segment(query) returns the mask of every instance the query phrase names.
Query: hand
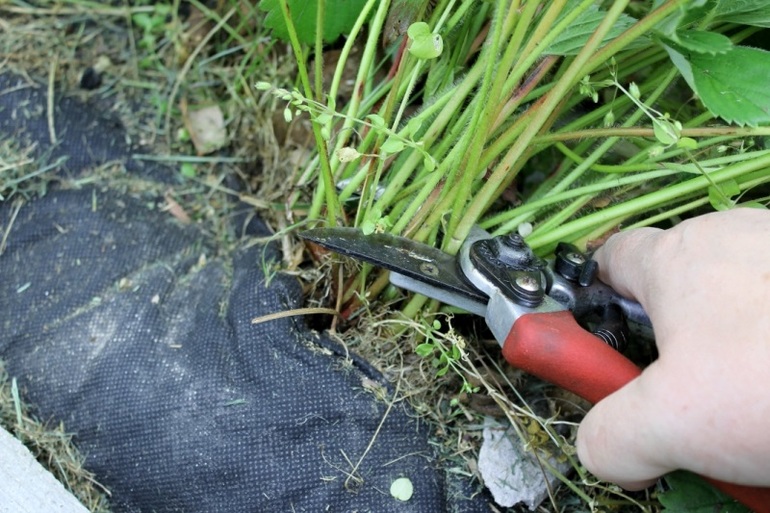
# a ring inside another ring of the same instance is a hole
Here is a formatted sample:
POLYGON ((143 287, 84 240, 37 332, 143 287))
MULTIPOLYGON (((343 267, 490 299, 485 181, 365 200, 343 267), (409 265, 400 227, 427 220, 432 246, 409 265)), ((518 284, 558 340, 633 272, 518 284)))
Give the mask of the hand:
POLYGON ((669 230, 646 228, 616 234, 596 253, 601 279, 626 296, 642 303, 652 322, 660 357, 637 378, 593 407, 581 424, 577 438, 578 456, 587 469, 597 476, 632 490, 646 488, 662 475, 676 469, 686 469, 713 478, 740 484, 770 486, 770 210, 739 209, 690 219, 669 230))

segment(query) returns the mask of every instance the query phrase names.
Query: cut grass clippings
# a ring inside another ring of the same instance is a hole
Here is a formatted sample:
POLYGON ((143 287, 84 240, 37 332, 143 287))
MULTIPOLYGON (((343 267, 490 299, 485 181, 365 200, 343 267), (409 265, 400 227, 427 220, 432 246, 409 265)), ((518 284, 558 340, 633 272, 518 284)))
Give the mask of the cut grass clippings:
POLYGON ((15 379, 10 378, 5 369, 5 365, 0 359, 0 426, 10 433, 26 446, 39 463, 50 472, 90 511, 96 513, 109 513, 109 491, 96 480, 94 475, 83 467, 85 458, 79 453, 72 440, 73 434, 66 432, 66 427, 62 424, 52 426, 42 422, 31 413, 29 405, 23 401, 15 379))

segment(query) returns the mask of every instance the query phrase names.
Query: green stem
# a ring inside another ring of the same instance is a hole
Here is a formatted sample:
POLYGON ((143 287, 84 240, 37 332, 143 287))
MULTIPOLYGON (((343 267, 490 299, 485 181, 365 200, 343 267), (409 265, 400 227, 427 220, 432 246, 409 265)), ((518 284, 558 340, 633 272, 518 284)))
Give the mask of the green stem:
MULTIPOLYGON (((635 137, 654 138, 653 128, 639 127, 610 127, 608 128, 600 128, 588 129, 570 132, 558 132, 535 137, 532 142, 539 144, 546 144, 561 141, 592 139, 600 139, 608 137, 614 137, 631 138, 635 137)), ((737 137, 770 136, 770 127, 744 127, 723 126, 719 127, 684 128, 680 134, 685 137, 698 138, 724 135, 737 137)))
POLYGON ((586 196, 592 196, 617 187, 633 184, 646 184, 656 179, 673 176, 682 172, 672 169, 659 169, 620 177, 616 175, 604 176, 596 183, 572 189, 556 194, 548 195, 542 198, 528 202, 509 213, 503 213, 482 222, 481 226, 487 229, 497 225, 512 213, 516 214, 515 218, 508 221, 495 230, 495 233, 505 233, 514 230, 520 223, 525 221, 531 216, 527 214, 532 214, 542 209, 567 201, 586 196))
POLYGON ((755 159, 741 162, 707 174, 710 176, 698 176, 694 178, 624 202, 583 217, 545 233, 533 233, 528 241, 533 248, 549 246, 561 240, 567 240, 576 232, 589 229, 593 226, 636 215, 671 201, 705 190, 711 185, 711 181, 718 184, 727 180, 737 179, 746 174, 770 168, 770 153, 766 153, 755 159))
MULTIPOLYGON (((330 226, 335 226, 337 214, 343 215, 335 190, 326 142, 321 133, 321 126, 315 122, 311 122, 312 128, 318 151, 322 182, 318 186, 324 190, 327 208, 327 221, 330 226)), ((291 45, 297 61, 301 84, 302 84, 305 98, 313 98, 312 91, 306 65, 306 59, 297 35, 296 29, 293 22, 287 0, 279 0, 280 5, 288 31, 291 45)))
MULTIPOLYGON (((483 67, 477 64, 469 72, 458 87, 448 93, 449 102, 441 109, 423 138, 427 148, 443 132, 454 115, 471 92, 482 76, 483 67)), ((446 157, 441 160, 438 168, 431 173, 424 187, 394 226, 392 233, 401 233, 417 210, 423 207, 425 201, 442 178, 450 174, 456 161, 454 157, 446 157)), ((411 174, 410 168, 405 165, 396 173, 381 199, 381 206, 387 204, 400 191, 402 186, 411 174)), ((444 140, 447 146, 454 146, 452 137, 448 137, 444 140)), ((422 158, 418 155, 414 155, 414 165, 418 165, 422 158)), ((464 124, 456 123, 455 128, 464 130, 464 124)))
MULTIPOLYGON (((488 230, 496 226, 494 234, 507 233, 516 229, 518 225, 530 218, 532 214, 542 209, 570 200, 582 197, 592 197, 597 194, 618 187, 623 187, 636 184, 649 184, 656 180, 684 173, 696 175, 698 171, 692 166, 669 162, 647 164, 649 171, 622 177, 613 174, 605 176, 596 183, 571 189, 558 194, 549 194, 537 199, 529 201, 525 204, 512 210, 498 214, 480 223, 482 227, 488 230)), ((710 159, 701 162, 702 167, 707 168, 721 167, 758 158, 765 155, 770 155, 770 149, 754 152, 710 159)), ((537 231, 547 231, 546 225, 542 225, 537 231)))
POLYGON ((678 207, 666 210, 666 211, 656 215, 647 217, 643 220, 629 225, 624 229, 629 229, 654 225, 663 221, 706 205, 709 201, 707 197, 701 197, 701 198, 688 202, 678 207))
POLYGON ((628 0, 619 0, 612 5, 600 24, 570 65, 565 73, 543 99, 532 109, 537 109, 529 123, 479 192, 475 196, 457 230, 452 236, 452 244, 446 249, 456 251, 471 229, 489 205, 499 189, 509 183, 515 176, 511 172, 514 166, 521 166, 516 162, 523 158, 534 138, 569 92, 586 73, 581 70, 598 66, 600 61, 592 61, 597 49, 627 5, 628 0))
MULTIPOLYGON (((546 194, 548 196, 559 193, 568 189, 573 183, 579 179, 601 158, 615 146, 619 139, 618 137, 609 137, 582 162, 557 183, 551 187, 546 194)), ((666 76, 658 82, 658 87, 650 94, 649 102, 655 102, 664 92, 677 75, 676 70, 672 68, 666 76)), ((578 200, 573 207, 564 209, 561 214, 556 216, 548 221, 541 229, 546 229, 560 223, 562 219, 566 219, 566 212, 571 211, 576 211, 591 198, 583 198, 582 200, 578 200)), ((638 109, 626 119, 623 124, 625 126, 633 125, 643 116, 644 112, 638 109)), ((525 220, 529 220, 529 217, 515 219, 516 226, 525 220)), ((503 229, 510 228, 513 223, 508 223, 503 229)))
MULTIPOLYGON (((591 74, 595 69, 625 48, 635 40, 652 30, 660 22, 685 4, 690 0, 668 0, 647 15, 611 41, 596 51, 592 60, 585 63, 584 67, 577 75, 578 80, 584 76, 591 74)), ((617 3, 610 9, 613 10, 617 3)))
MULTIPOLYGON (((562 12, 565 2, 553 2, 530 38, 528 44, 520 54, 521 58, 505 84, 504 90, 511 90, 521 81, 525 74, 543 54, 543 53, 557 37, 567 30, 577 17, 590 7, 595 4, 595 0, 584 0, 581 4, 566 14, 555 27, 551 25, 562 12)), ((521 97, 520 101, 505 105, 500 114, 504 118, 510 116, 525 98, 521 97)), ((526 30, 526 23, 521 24, 526 30)))
MULTIPOLYGON (((379 35, 387 15, 389 1, 381 1, 377 10, 371 21, 368 33, 368 37, 362 53, 361 60, 342 126, 338 133, 335 146, 335 150, 345 147, 354 131, 353 129, 362 109, 367 110, 362 103, 362 93, 365 83, 369 80, 368 71, 373 68, 379 42, 379 35)), ((337 95, 347 56, 354 46, 355 38, 350 37, 343 48, 344 60, 341 55, 332 83, 329 95, 329 101, 334 102, 337 95)), ((369 12, 377 0, 369 0, 354 26, 354 30, 359 30, 366 20, 369 12)), ((332 159, 335 171, 340 163, 333 154, 332 159)))
MULTIPOLYGON (((339 91, 339 89, 349 56, 357 41, 358 35, 368 18, 371 10, 378 0, 368 0, 362 10, 350 32, 347 36, 345 43, 340 53, 328 94, 330 98, 335 99, 339 91)), ((359 75, 365 76, 364 71, 369 69, 374 53, 367 42, 365 46, 359 71, 359 75)), ((354 92, 351 102, 354 98, 360 102, 361 96, 354 92)), ((357 111, 348 111, 349 116, 357 117, 357 111)), ((384 1, 379 4, 388 4, 384 1)))
MULTIPOLYGON (((476 164, 483 148, 490 125, 493 120, 493 113, 496 107, 504 80, 500 79, 495 80, 495 72, 499 63, 498 55, 503 42, 503 26, 506 18, 505 13, 516 12, 516 5, 510 6, 510 11, 506 11, 508 0, 498 0, 493 25, 490 41, 479 59, 486 64, 480 87, 477 93, 474 112, 470 125, 459 145, 462 149, 461 172, 452 211, 449 222, 448 233, 453 233, 462 216, 466 202, 471 192, 473 183, 476 178, 476 164)), ((451 246, 450 237, 446 237, 445 246, 451 246)))
POLYGON ((325 4, 324 0, 317 2, 316 15, 315 53, 315 100, 319 102, 323 102, 323 36, 324 26, 325 4))

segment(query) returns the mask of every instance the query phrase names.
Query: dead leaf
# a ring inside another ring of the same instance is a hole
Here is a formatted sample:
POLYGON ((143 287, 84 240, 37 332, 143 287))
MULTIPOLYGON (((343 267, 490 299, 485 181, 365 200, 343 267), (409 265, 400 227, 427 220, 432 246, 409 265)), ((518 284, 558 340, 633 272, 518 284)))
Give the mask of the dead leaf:
POLYGON ((188 224, 192 221, 190 217, 179 203, 174 200, 171 194, 170 190, 164 194, 164 198, 166 203, 162 210, 167 211, 174 217, 184 224, 188 224))
POLYGON ((198 155, 204 155, 209 154, 225 146, 227 142, 227 134, 223 112, 218 105, 188 107, 183 99, 180 106, 182 111, 184 123, 189 133, 194 146, 198 155))
POLYGON ((606 232, 595 239, 590 240, 586 242, 586 251, 590 253, 596 250, 604 244, 610 236, 620 231, 620 225, 612 228, 606 232))

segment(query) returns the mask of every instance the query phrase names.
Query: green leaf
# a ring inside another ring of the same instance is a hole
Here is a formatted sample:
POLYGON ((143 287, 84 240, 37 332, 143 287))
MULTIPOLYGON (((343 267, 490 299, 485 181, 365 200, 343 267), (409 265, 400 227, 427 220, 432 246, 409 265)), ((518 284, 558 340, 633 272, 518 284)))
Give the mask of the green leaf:
POLYGON ((443 52, 443 41, 440 35, 432 33, 427 23, 423 22, 412 23, 407 32, 411 42, 408 49, 411 54, 420 59, 432 59, 438 57, 443 52))
POLYGON ((132 22, 137 26, 144 30, 148 31, 155 27, 154 22, 154 18, 146 13, 137 13, 132 16, 132 22))
POLYGON ((434 349, 434 345, 430 343, 423 343, 418 345, 415 349, 415 353, 424 358, 429 356, 433 353, 434 349))
POLYGON ((659 118, 657 119, 653 119, 653 127, 655 138, 662 144, 666 146, 673 145, 679 141, 681 130, 681 125, 664 118, 659 118))
POLYGON ((385 121, 383 117, 379 115, 375 114, 370 114, 365 117, 370 121, 370 122, 374 128, 385 128, 385 121))
MULTIPOLYGON (((325 10, 323 38, 327 42, 332 42, 350 31, 367 0, 324 0, 325 10)), ((287 0, 292 21, 296 29, 299 41, 310 45, 315 41, 316 33, 316 18, 317 0, 287 0)), ((280 7, 279 0, 260 0, 259 9, 267 13, 264 22, 264 26, 272 30, 273 35, 285 41, 289 40, 288 30, 280 7)))
POLYGON ((384 216, 377 220, 376 225, 376 231, 383 232, 393 227, 393 222, 389 216, 384 216))
POLYGON ((764 210, 768 207, 759 202, 755 201, 746 201, 748 202, 744 202, 740 203, 740 207, 745 208, 755 208, 764 210))
POLYGON ((185 177, 190 178, 194 178, 197 174, 195 165, 191 163, 187 162, 181 164, 180 169, 180 174, 185 177))
POLYGON ((416 117, 412 117, 407 123, 403 132, 405 137, 411 137, 415 135, 420 129, 423 123, 423 119, 416 117))
POLYGON ((677 32, 676 41, 683 49, 697 53, 707 53, 712 54, 725 53, 733 48, 732 42, 728 37, 721 34, 707 31, 685 30, 677 32))
POLYGON ((430 155, 426 153, 424 156, 423 160, 423 164, 427 171, 430 172, 434 171, 436 167, 436 162, 434 158, 430 155))
POLYGON ((678 471, 666 475, 665 480, 671 489, 659 495, 659 501, 664 507, 663 513, 712 513, 716 511, 723 513, 750 513, 749 509, 716 489, 694 474, 683 471, 678 471))
POLYGON ((740 194, 740 188, 736 180, 729 180, 710 186, 708 189, 708 195, 709 201, 713 208, 718 211, 729 210, 735 206, 735 202, 731 198, 740 194))
POLYGON ((362 222, 360 227, 363 234, 366 235, 370 235, 374 233, 376 228, 376 222, 371 219, 364 219, 362 222))
MULTIPOLYGON (((606 11, 593 6, 576 18, 572 24, 556 37, 544 53, 552 55, 575 55, 580 51, 606 15, 606 11)), ((633 18, 623 13, 618 19, 602 41, 602 46, 618 36, 637 21, 633 18)), ((579 0, 571 0, 564 8, 561 19, 578 5, 579 0)), ((643 44, 640 40, 637 44, 643 44)))
POLYGON ((733 179, 727 180, 720 183, 719 185, 722 191, 726 196, 731 197, 736 196, 741 193, 740 187, 737 181, 733 179))
POLYGON ((677 142, 677 147, 689 150, 695 150, 698 148, 698 144, 696 140, 692 138, 686 137, 681 137, 677 142))
POLYGON ((770 4, 765 0, 719 0, 713 12, 715 21, 728 22, 770 28, 770 4))
MULTIPOLYGON (((690 0, 692 1, 680 3, 679 9, 659 23, 655 28, 659 33, 671 39, 676 39, 676 34, 680 27, 688 27, 703 19, 709 12, 712 9, 714 0, 690 0)), ((653 8, 657 8, 661 6, 665 0, 655 0, 653 4, 653 8)))
POLYGON ((709 110, 726 121, 742 125, 754 126, 770 123, 770 90, 767 86, 770 81, 770 52, 759 49, 737 46, 727 52, 715 55, 703 54, 691 54, 686 56, 678 50, 669 45, 664 45, 671 59, 690 86, 709 110))
POLYGON ((318 123, 323 125, 331 122, 333 118, 332 114, 327 112, 323 112, 315 116, 314 121, 318 123))
POLYGON ((412 497, 413 493, 413 485, 410 479, 405 477, 401 477, 393 481, 390 488, 390 494, 395 498, 401 501, 408 501, 412 497))
POLYGON ((605 115, 603 119, 603 126, 605 127, 609 127, 613 126, 615 121, 615 117, 614 113, 611 109, 605 115))
POLYGON ((386 154, 390 154, 397 153, 401 151, 405 148, 405 143, 397 138, 391 136, 386 139, 380 148, 381 152, 386 154))
POLYGON ((383 217, 381 208, 374 206, 366 214, 360 228, 365 235, 369 235, 373 233, 379 233, 391 226, 390 220, 387 216, 383 217))
POLYGON ((419 37, 428 36, 432 34, 432 33, 428 24, 424 22, 417 22, 411 24, 408 28, 407 33, 410 39, 415 39, 419 37))

